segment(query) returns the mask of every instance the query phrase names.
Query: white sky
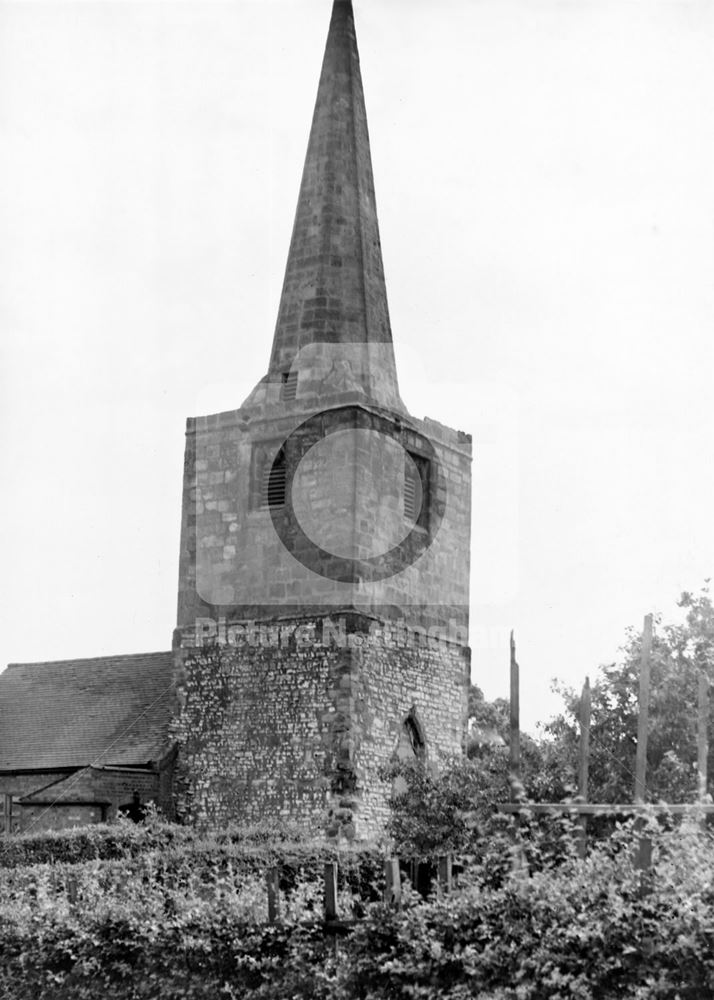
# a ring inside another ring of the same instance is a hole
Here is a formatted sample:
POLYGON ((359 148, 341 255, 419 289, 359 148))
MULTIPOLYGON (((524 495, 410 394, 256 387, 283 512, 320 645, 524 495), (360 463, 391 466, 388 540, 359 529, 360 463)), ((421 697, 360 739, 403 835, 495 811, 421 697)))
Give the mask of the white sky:
MULTIPOLYGON (((355 0, 391 314, 403 394, 410 408, 473 433, 475 445, 472 573, 474 678, 490 697, 507 694, 508 629, 516 628, 527 727, 557 708, 547 689, 553 675, 579 685, 586 673, 615 657, 626 628, 652 609, 671 617, 681 589, 697 589, 714 567, 714 425, 711 386, 714 369, 714 6, 707 0, 355 0)), ((2 555, 0 663, 169 648, 175 613, 185 416, 235 408, 266 369, 331 3, 327 0, 0 3, 0 320, 2 335, 2 555)))

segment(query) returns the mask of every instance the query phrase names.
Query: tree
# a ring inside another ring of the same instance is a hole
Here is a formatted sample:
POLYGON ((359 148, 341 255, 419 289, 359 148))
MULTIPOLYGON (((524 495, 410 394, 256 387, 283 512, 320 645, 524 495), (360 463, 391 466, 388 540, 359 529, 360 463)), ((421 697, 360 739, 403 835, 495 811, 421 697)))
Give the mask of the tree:
MULTIPOLYGON (((488 702, 479 688, 472 684, 469 699, 469 738, 466 757, 435 773, 416 765, 401 769, 407 788, 392 799, 391 832, 399 850, 421 856, 442 851, 471 849, 498 828, 496 805, 509 799, 509 713, 506 699, 488 702)), ((683 593, 678 605, 687 611, 684 624, 664 626, 658 617, 652 648, 649 726, 646 786, 646 801, 693 802, 697 793, 697 701, 700 670, 714 683, 714 611, 707 581, 698 595, 683 593)), ((641 645, 641 633, 633 627, 627 631, 620 662, 604 666, 591 689, 591 713, 589 801, 619 804, 633 801, 641 645)), ((577 795, 580 693, 556 682, 555 687, 563 699, 563 711, 541 727, 541 738, 521 734, 522 781, 525 798, 534 801, 560 801, 577 795)), ((714 780, 714 719, 709 719, 710 773, 714 780)), ((609 831, 608 822, 590 823, 593 830, 609 831)))
MULTIPOLYGON (((658 617, 652 647, 646 788, 646 801, 686 802, 694 800, 697 794, 697 709, 699 672, 703 671, 712 683, 714 679, 714 610, 707 580, 699 594, 683 593, 678 604, 687 611, 684 624, 664 626, 658 617)), ((629 803, 633 797, 638 709, 641 635, 637 629, 629 628, 621 662, 604 666, 591 691, 592 706, 590 748, 589 796, 591 801, 629 803)), ((568 687, 557 685, 565 703, 563 712, 543 727, 544 735, 551 741, 559 757, 565 782, 575 787, 579 733, 579 695, 568 687)), ((709 718, 710 774, 714 763, 714 719, 709 718)))
MULTIPOLYGON (((480 688, 472 684, 469 693, 469 732, 466 757, 454 759, 436 771, 417 762, 396 763, 387 771, 390 779, 400 775, 399 791, 392 796, 389 829, 398 851, 406 856, 424 857, 455 850, 481 854, 488 839, 493 837, 505 825, 497 817, 496 804, 508 801, 511 793, 509 777, 509 705, 505 699, 486 700, 480 688)), ((525 796, 531 800, 560 799, 569 793, 561 778, 560 758, 552 741, 535 739, 522 733, 521 744, 522 776, 525 796)))

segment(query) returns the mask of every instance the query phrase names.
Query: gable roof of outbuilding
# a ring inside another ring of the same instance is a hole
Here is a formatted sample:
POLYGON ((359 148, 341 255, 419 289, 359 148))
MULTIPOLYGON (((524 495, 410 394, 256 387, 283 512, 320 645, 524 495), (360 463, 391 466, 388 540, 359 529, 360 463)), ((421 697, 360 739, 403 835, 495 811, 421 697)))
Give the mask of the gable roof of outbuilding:
POLYGON ((173 679, 173 658, 171 652, 154 653, 28 664, 11 664, 0 676, 0 771, 48 770, 91 765, 143 765, 164 757, 170 747, 168 730, 171 714, 173 679))

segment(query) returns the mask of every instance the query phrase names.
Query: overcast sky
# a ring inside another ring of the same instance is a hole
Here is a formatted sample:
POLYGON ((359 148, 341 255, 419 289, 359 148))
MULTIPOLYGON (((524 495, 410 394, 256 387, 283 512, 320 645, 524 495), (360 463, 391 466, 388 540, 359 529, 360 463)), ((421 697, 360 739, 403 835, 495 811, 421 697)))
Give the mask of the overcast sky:
MULTIPOLYGON (((672 618, 681 589, 697 589, 714 567, 714 346, 714 5, 705 0, 355 0, 390 309, 403 397, 412 410, 473 433, 475 450, 472 570, 473 677, 490 697, 508 694, 508 629, 515 628, 522 671, 524 723, 530 727, 558 706, 547 690, 554 675, 575 684, 616 656, 626 628, 651 610, 672 618)), ((185 417, 238 407, 267 364, 331 4, 328 0, 233 0, 229 2, 0 2, 0 324, 2 331, 2 554, 0 663, 169 649, 175 618, 185 417)))

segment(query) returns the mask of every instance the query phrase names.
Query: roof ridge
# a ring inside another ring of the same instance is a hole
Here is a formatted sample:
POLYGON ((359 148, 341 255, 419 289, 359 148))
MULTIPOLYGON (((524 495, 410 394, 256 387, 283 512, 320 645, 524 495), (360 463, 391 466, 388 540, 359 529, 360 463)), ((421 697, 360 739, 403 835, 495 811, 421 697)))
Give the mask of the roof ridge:
POLYGON ((5 669, 7 670, 18 667, 37 667, 71 663, 88 663, 109 660, 116 660, 120 659, 125 660, 134 658, 160 656, 171 655, 173 650, 160 650, 144 653, 114 654, 106 654, 101 656, 87 657, 74 657, 58 660, 49 660, 18 662, 8 663, 5 669))

